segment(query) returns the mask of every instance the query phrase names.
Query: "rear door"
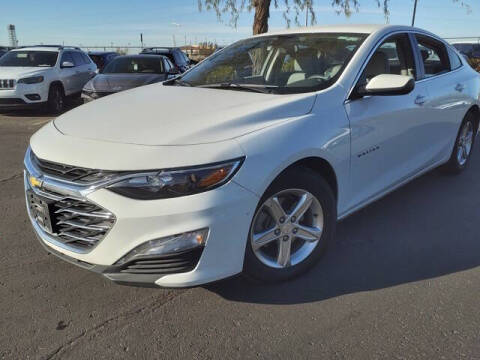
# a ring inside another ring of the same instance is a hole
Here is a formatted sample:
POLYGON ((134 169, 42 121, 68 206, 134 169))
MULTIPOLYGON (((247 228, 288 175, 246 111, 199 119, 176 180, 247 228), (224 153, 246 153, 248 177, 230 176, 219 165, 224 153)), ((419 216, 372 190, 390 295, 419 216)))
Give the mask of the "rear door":
MULTIPOLYGON (((353 196, 351 200, 351 207, 356 206, 380 194, 390 187, 400 182, 427 165, 427 160, 424 155, 424 144, 426 133, 425 126, 425 119, 428 115, 428 93, 425 85, 417 83, 414 90, 408 95, 350 97, 345 106, 350 121, 351 131, 351 187, 353 196)), ((379 44, 371 56, 357 81, 355 87, 363 86, 374 77, 381 74, 395 74, 416 77, 418 66, 414 56, 411 38, 406 32, 392 35, 379 44)))
POLYGON ((427 145, 430 149, 432 158, 439 160, 450 155, 461 121, 469 106, 469 97, 464 92, 469 77, 467 73, 462 72, 463 65, 455 51, 441 41, 423 34, 415 34, 417 44, 416 50, 421 62, 421 83, 427 86, 430 97, 430 106, 431 116, 424 120, 430 134, 427 145))

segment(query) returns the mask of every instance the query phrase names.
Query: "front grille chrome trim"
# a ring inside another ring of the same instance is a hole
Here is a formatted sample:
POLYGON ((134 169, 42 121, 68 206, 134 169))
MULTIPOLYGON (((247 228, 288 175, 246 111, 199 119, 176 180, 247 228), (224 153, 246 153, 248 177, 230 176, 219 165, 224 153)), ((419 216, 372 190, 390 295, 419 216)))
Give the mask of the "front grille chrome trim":
POLYGON ((31 149, 29 147, 24 160, 25 169, 24 180, 28 214, 35 230, 39 236, 46 242, 66 250, 77 253, 87 253, 94 249, 107 235, 116 222, 115 215, 87 198, 89 194, 98 189, 98 187, 66 183, 46 175, 32 162, 31 149), (37 196, 51 203, 52 228, 45 228, 37 222, 32 213, 28 191, 32 192, 37 196), (31 186, 29 176, 33 176, 42 184, 39 186, 31 186))

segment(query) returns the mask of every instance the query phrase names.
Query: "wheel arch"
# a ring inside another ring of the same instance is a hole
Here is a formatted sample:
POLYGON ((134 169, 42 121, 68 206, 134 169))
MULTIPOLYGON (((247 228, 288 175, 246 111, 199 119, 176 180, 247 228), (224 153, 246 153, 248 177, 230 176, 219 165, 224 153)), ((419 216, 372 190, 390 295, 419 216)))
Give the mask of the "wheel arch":
POLYGON ((327 182, 331 188, 334 194, 335 200, 338 201, 338 185, 337 176, 333 167, 327 160, 321 157, 315 156, 309 156, 298 160, 292 163, 285 168, 275 177, 274 181, 283 175, 287 172, 294 170, 295 168, 302 167, 307 168, 313 171, 323 177, 327 182))
POLYGON ((51 82, 49 86, 49 90, 54 86, 60 86, 60 87, 62 90, 65 96, 65 89, 62 82, 59 80, 55 80, 51 82))
POLYGON ((472 112, 476 120, 475 121, 475 132, 478 131, 479 126, 480 122, 480 108, 476 103, 475 105, 471 106, 467 112, 465 116, 466 116, 472 112))

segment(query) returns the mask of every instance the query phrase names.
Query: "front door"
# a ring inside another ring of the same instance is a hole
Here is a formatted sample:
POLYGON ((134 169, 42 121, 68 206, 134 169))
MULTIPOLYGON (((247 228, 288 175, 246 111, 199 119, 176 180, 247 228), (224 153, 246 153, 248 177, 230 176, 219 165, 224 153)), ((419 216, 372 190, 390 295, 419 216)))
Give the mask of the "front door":
MULTIPOLYGON (((428 107, 429 98, 427 89, 425 84, 417 83, 414 91, 406 95, 384 96, 368 96, 357 98, 353 98, 346 102, 345 108, 350 121, 351 131, 351 201, 348 208, 354 208, 371 199, 420 170, 426 164, 421 155, 425 133, 425 118, 429 113, 428 107)), ((390 74, 405 75, 415 77, 417 72, 410 39, 407 34, 396 34, 386 39, 374 52, 358 81, 357 86, 363 85, 376 76, 382 74, 390 74)))

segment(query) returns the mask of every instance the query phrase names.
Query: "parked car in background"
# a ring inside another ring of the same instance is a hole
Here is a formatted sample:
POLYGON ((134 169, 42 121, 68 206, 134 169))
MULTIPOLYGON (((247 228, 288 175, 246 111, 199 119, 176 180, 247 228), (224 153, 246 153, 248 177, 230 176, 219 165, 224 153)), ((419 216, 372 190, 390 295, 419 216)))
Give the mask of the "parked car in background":
POLYGON ((77 108, 55 119, 32 136, 25 158, 25 187, 29 216, 36 233, 47 250, 73 264, 97 272, 118 283, 176 287, 200 285, 244 272, 248 277, 267 282, 283 281, 304 273, 318 261, 332 245, 337 222, 424 173, 441 166, 444 171, 460 174, 469 164, 480 119, 480 77, 450 44, 432 33, 414 27, 383 25, 342 25, 292 29, 238 41, 204 60, 186 73, 169 81, 121 93, 77 108))
POLYGON ((195 64, 188 57, 180 48, 174 47, 153 47, 149 48, 146 48, 141 51, 141 54, 160 55, 168 57, 171 62, 176 66, 178 70, 182 73, 189 69, 189 68, 195 64))
POLYGON ((115 58, 120 55, 118 53, 114 52, 113 52, 92 51, 87 53, 89 56, 97 66, 99 72, 101 72, 105 67, 107 65, 115 58))
POLYGON ((480 44, 478 43, 456 43, 452 45, 457 49, 457 50, 468 58, 480 59, 480 44))
POLYGON ((96 73, 97 68, 86 53, 75 47, 55 46, 43 45, 13 49, 0 58, 0 108, 19 108, 31 106, 46 105, 51 113, 58 114, 63 110, 66 96, 80 96, 83 87, 96 73))
POLYGON ((155 83, 167 80, 177 75, 178 71, 173 65, 168 58, 164 56, 144 55, 132 55, 128 56, 119 56, 114 59, 105 67, 101 73, 89 81, 84 87, 82 93, 82 98, 87 102, 107 95, 141 86, 155 83))

